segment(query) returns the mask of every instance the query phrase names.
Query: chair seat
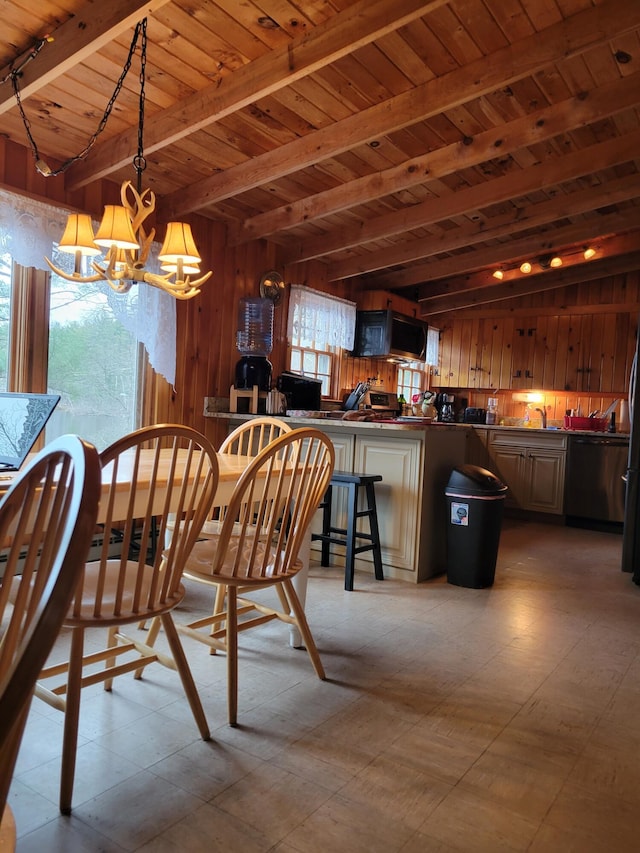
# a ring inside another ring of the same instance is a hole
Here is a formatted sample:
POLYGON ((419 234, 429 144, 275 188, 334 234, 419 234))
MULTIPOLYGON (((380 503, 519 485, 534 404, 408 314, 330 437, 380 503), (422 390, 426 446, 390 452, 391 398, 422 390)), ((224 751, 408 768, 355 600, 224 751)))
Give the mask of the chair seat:
POLYGON ((303 564, 300 560, 288 565, 284 571, 280 567, 276 572, 275 565, 275 552, 272 553, 266 563, 264 562, 265 548, 261 542, 255 549, 254 560, 247 559, 252 553, 252 542, 245 540, 243 551, 244 559, 239 560, 248 568, 242 575, 237 575, 234 569, 238 562, 239 539, 231 539, 225 552, 225 558, 214 574, 212 570, 213 555, 218 546, 215 537, 211 537, 195 544, 185 565, 184 576, 192 579, 229 585, 248 586, 258 585, 267 581, 271 583, 279 578, 293 578, 300 570, 303 564), (262 571, 258 572, 258 566, 263 566, 262 571))
POLYGON ((149 566, 140 569, 139 563, 130 561, 122 572, 120 560, 110 560, 105 563, 104 586, 100 596, 97 595, 98 585, 102 577, 99 562, 86 564, 79 611, 74 604, 65 617, 64 624, 69 627, 90 623, 102 626, 125 624, 142 617, 148 618, 168 612, 181 602, 185 594, 184 586, 180 585, 173 596, 167 598, 160 604, 155 604, 148 599, 153 577, 153 567, 149 566), (109 616, 103 616, 96 612, 96 601, 100 601, 101 611, 109 616), (120 604, 116 612, 116 602, 120 585, 122 585, 119 595, 120 604))

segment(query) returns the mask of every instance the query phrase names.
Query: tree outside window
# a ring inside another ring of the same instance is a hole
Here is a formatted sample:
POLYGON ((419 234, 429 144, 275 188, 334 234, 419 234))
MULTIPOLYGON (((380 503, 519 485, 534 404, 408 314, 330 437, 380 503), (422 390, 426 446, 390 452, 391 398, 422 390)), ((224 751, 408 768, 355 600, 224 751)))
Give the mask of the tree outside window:
MULTIPOLYGON (((48 335, 49 341, 46 386, 47 392, 61 395, 61 400, 46 427, 46 441, 65 433, 78 434, 101 449, 137 426, 139 392, 139 346, 134 337, 115 318, 106 297, 97 284, 72 283, 52 274, 50 278, 50 312, 44 320, 29 317, 29 322, 49 324, 48 335)), ((11 310, 14 283, 12 277, 13 260, 5 248, 0 230, 0 390, 7 390, 9 382, 11 310)), ((47 328, 29 330, 37 339, 46 338, 47 328)), ((65 260, 54 253, 54 263, 61 267, 65 260)), ((35 388, 25 387, 14 389, 29 392, 35 388)))
POLYGON ((61 400, 47 428, 48 439, 69 432, 81 435, 101 449, 136 427, 138 371, 138 345, 133 335, 116 320, 103 293, 91 284, 75 284, 52 274, 49 339, 48 390, 61 395, 61 400))

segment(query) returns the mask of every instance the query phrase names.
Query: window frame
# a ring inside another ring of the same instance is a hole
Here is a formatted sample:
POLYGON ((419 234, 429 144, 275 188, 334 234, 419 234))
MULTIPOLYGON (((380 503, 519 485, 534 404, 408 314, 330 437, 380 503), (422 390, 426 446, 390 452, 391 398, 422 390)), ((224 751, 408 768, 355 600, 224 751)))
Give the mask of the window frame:
MULTIPOLYGON (((11 258, 10 286, 9 336, 7 359, 7 391, 21 393, 48 393, 49 381, 49 355, 52 273, 32 267, 25 267, 11 258)), ((131 429, 135 429, 142 425, 144 414, 149 406, 147 398, 149 367, 148 354, 142 342, 136 341, 136 363, 135 396, 131 429)), ((37 451, 42 448, 47 441, 44 430, 33 448, 37 451)))
POLYGON ((307 377, 320 379, 323 383, 323 389, 328 386, 328 393, 321 392, 321 396, 326 399, 333 399, 336 395, 336 387, 338 383, 338 379, 336 367, 338 360, 338 348, 328 346, 324 349, 320 349, 300 346, 294 343, 290 343, 288 349, 288 357, 289 369, 302 375, 307 377), (304 365, 305 355, 311 355, 315 361, 317 367, 320 358, 327 358, 329 361, 329 372, 325 373, 318 370, 314 371, 305 370, 304 365), (293 361, 294 353, 299 353, 301 367, 298 368, 293 366, 293 361))
POLYGON ((413 396, 425 390, 426 381, 427 379, 424 367, 418 368, 419 362, 409 362, 411 363, 398 365, 397 376, 397 396, 404 395, 406 403, 411 405, 413 396), (410 374, 410 382, 405 381, 407 372, 410 374), (419 376, 419 384, 415 386, 413 381, 418 381, 419 376))

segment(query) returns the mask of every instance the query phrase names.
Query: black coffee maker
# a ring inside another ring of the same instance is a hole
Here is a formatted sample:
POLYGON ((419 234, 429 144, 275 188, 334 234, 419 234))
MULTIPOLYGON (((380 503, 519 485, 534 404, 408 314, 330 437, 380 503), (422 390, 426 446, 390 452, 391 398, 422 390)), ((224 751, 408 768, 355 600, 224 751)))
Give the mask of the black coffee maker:
POLYGON ((439 393, 435 395, 433 403, 437 413, 437 421, 442 422, 454 422, 455 418, 454 405, 456 396, 444 393, 439 393))

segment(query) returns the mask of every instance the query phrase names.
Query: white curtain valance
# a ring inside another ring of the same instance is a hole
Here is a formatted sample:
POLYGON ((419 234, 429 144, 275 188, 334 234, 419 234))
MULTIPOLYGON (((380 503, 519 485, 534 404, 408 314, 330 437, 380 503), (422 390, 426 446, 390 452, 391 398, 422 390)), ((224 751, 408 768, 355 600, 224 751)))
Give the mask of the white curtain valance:
MULTIPOLYGON (((167 293, 143 283, 134 285, 127 294, 116 294, 106 282, 96 282, 96 289, 104 293, 115 317, 145 346, 151 366, 173 385, 175 381, 176 363, 176 310, 175 299, 167 293)), ((68 211, 49 204, 0 189, 0 234, 2 238, 0 246, 19 265, 50 271, 44 257, 52 257, 54 249, 64 230, 68 211)), ((160 272, 157 256, 161 244, 154 244, 147 267, 154 272, 160 272)))
POLYGON ((288 324, 288 337, 290 341, 295 341, 299 346, 317 349, 323 348, 327 345, 352 350, 354 345, 356 314, 356 304, 352 302, 301 285, 293 284, 290 289, 288 324))

